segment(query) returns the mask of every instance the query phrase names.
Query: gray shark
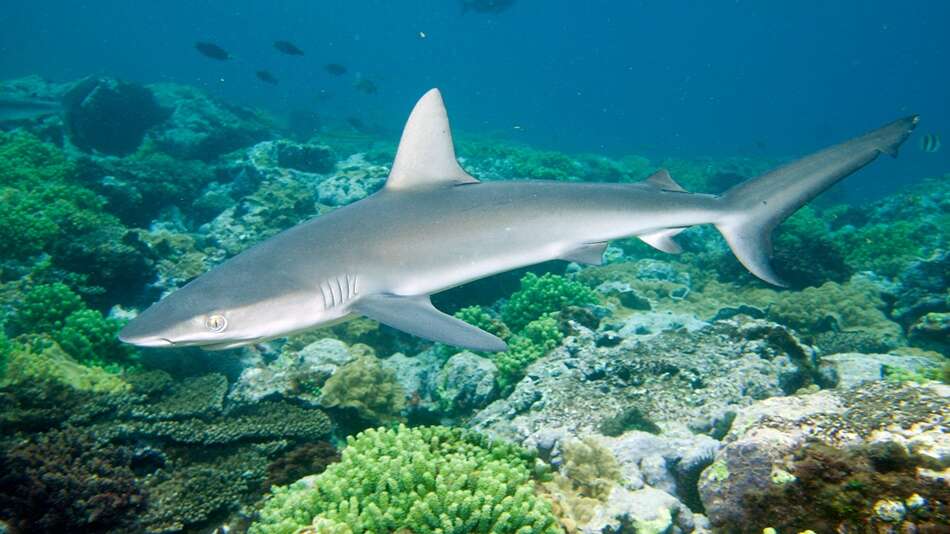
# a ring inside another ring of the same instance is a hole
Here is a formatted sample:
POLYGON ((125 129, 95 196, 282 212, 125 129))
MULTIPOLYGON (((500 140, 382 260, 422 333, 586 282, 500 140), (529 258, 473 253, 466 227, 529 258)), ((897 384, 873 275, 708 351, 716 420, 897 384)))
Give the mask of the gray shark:
POLYGON ((6 95, 0 94, 0 122, 31 121, 45 116, 54 115, 62 112, 62 103, 55 101, 16 95, 6 95))
POLYGON ((503 351, 507 345, 499 338, 440 311, 431 304, 429 295, 493 274, 553 259, 599 264, 608 241, 633 235, 670 254, 681 250, 672 237, 690 225, 715 224, 743 265, 759 278, 776 285, 783 284, 770 265, 772 230, 784 219, 827 188, 885 153, 893 155, 918 122, 917 116, 900 119, 860 137, 826 149, 738 185, 720 195, 687 193, 663 169, 637 184, 518 181, 480 182, 463 170, 457 161, 442 96, 435 88, 420 98, 407 121, 388 180, 380 191, 360 201, 302 223, 247 250, 207 272, 144 311, 118 334, 122 341, 146 347, 200 346, 209 350, 237 347, 320 327, 361 315, 426 339, 475 350, 503 351))

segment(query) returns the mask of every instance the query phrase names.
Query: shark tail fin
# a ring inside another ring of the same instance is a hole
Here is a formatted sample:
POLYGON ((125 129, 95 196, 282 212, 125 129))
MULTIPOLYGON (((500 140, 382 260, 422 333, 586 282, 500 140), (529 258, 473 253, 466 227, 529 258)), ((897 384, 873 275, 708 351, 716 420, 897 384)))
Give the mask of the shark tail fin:
POLYGON ((826 149, 765 174, 737 185, 724 193, 718 200, 722 205, 721 216, 714 224, 724 237, 737 258, 752 274, 773 285, 787 286, 771 266, 772 246, 772 232, 779 224, 812 199, 839 181, 873 161, 881 152, 896 156, 899 147, 911 133, 918 121, 917 115, 900 119, 862 136, 826 149))

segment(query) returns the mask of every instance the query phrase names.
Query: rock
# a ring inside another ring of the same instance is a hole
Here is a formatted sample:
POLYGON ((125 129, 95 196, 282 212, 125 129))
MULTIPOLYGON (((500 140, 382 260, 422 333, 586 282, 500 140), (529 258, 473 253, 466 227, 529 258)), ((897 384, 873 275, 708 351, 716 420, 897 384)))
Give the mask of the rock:
POLYGON ((356 154, 338 163, 337 173, 318 184, 316 192, 320 202, 333 206, 342 206, 364 198, 382 187, 388 175, 389 168, 379 165, 373 165, 366 161, 363 154, 356 154))
POLYGON ((950 312, 950 301, 946 296, 946 289, 950 283, 950 251, 942 251, 928 259, 916 261, 909 265, 898 277, 899 285, 893 315, 898 322, 907 327, 915 323, 917 319, 930 312, 950 312))
POLYGON ((880 380, 885 378, 885 369, 898 369, 918 374, 929 369, 935 369, 939 367, 939 363, 933 359, 921 356, 878 354, 843 353, 820 357, 820 370, 826 384, 842 389, 848 389, 863 382, 880 380))
POLYGON ((316 173, 320 174, 330 172, 334 169, 336 158, 331 149, 326 146, 307 143, 298 143, 286 140, 275 141, 276 146, 277 166, 283 168, 287 168, 309 173, 316 173))
POLYGON ((855 481, 863 480, 862 502, 901 498, 891 492, 907 492, 907 496, 948 498, 939 478, 927 479, 925 473, 950 468, 950 435, 946 430, 946 418, 950 410, 950 386, 933 383, 925 385, 878 382, 865 383, 847 390, 827 390, 807 395, 766 399, 740 411, 713 464, 703 472, 698 489, 712 525, 724 531, 757 531, 770 526, 780 531, 809 528, 821 531, 838 529, 861 531, 870 528, 878 511, 888 510, 888 517, 895 517, 893 505, 877 507, 855 505, 847 517, 836 517, 832 508, 822 506, 813 499, 833 499, 838 491, 844 496, 855 481), (820 496, 807 488, 822 487, 820 496), (841 472, 835 466, 849 466, 841 472))
POLYGON ((664 331, 673 331, 681 329, 691 332, 707 327, 709 323, 701 320, 692 315, 667 312, 652 312, 632 314, 625 318, 618 332, 622 337, 642 339, 652 337, 664 331))
POLYGON ((311 406, 318 406, 319 389, 336 370, 356 358, 353 350, 341 341, 330 338, 324 338, 309 344, 296 353, 281 353, 275 361, 268 365, 244 369, 229 393, 227 398, 233 403, 256 403, 266 399, 280 398, 293 399, 311 406))
POLYGON ((791 393, 808 384, 814 373, 814 349, 798 342, 787 329, 766 321, 738 317, 696 330, 685 329, 625 339, 614 346, 597 346, 593 332, 579 327, 580 334, 566 338, 563 345, 530 365, 510 396, 493 402, 475 414, 471 422, 475 428, 518 443, 547 428, 563 427, 578 436, 594 432, 602 422, 632 407, 638 408, 663 428, 665 423, 691 424, 715 430, 711 422, 723 420, 724 414, 764 398, 791 393))
POLYGON ((651 310, 652 308, 649 300, 639 294, 627 283, 615 281, 608 281, 599 285, 595 290, 600 293, 609 296, 616 296, 622 305, 628 309, 637 310, 651 310))
POLYGON ((397 382, 401 385, 407 396, 407 405, 410 412, 417 411, 438 411, 434 400, 435 394, 434 387, 439 370, 442 364, 442 359, 431 349, 413 356, 408 356, 402 353, 396 353, 389 357, 381 360, 382 366, 391 370, 395 373, 397 382))
POLYGON ((711 464, 720 446, 718 441, 706 435, 694 435, 680 426, 669 426, 666 433, 660 436, 640 431, 632 431, 615 438, 600 438, 600 442, 611 451, 620 465, 624 480, 623 485, 629 489, 640 489, 645 484, 676 496, 687 506, 696 511, 701 510, 696 484, 703 469, 711 464))
POLYGON ((597 507, 592 518, 583 529, 584 534, 604 533, 631 532, 637 534, 672 534, 678 528, 680 532, 692 532, 694 528, 692 513, 687 509, 674 497, 663 491, 651 488, 647 488, 631 491, 621 486, 615 486, 604 505, 597 507))
POLYGON ((498 372, 497 366, 490 360, 467 351, 453 355, 445 364, 439 372, 436 378, 438 395, 448 410, 463 413, 482 408, 494 399, 496 392, 496 376, 498 372))
POLYGON ((170 114, 169 109, 161 107, 150 89, 139 85, 110 78, 99 78, 91 77, 78 82, 63 97, 65 123, 70 139, 75 146, 86 151, 96 151, 113 155, 126 155, 135 151, 143 141, 146 131, 165 120, 170 114))
POLYGON ((210 161, 221 155, 253 144, 270 136, 271 125, 264 117, 255 111, 229 104, 208 95, 193 87, 168 83, 148 85, 161 107, 172 110, 167 120, 149 132, 149 138, 159 150, 177 158, 210 161))
POLYGON ((946 355, 950 354, 950 313, 946 312, 931 312, 922 316, 910 327, 909 336, 914 344, 939 351, 946 355))

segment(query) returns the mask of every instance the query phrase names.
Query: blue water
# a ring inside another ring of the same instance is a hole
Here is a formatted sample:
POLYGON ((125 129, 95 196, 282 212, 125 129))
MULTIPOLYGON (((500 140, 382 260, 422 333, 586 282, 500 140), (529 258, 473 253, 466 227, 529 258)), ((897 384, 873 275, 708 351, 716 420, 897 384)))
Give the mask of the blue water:
MULTIPOLYGON (((188 1, 140 2, 93 0, 82 2, 8 2, 0 11, 0 79, 35 74, 64 82, 95 72, 143 82, 172 81, 196 85, 233 101, 283 112, 310 108, 325 116, 354 117, 397 133, 410 106, 426 88, 442 87, 456 130, 496 134, 555 149, 619 154, 640 153, 652 158, 739 155, 789 157, 842 140, 897 117, 918 112, 924 117, 919 132, 950 134, 950 110, 947 105, 950 2, 922 1, 900 6, 886 1, 719 2, 645 1, 632 2, 520 0, 501 14, 462 13, 458 2, 442 0, 414 1, 188 1), (237 58, 222 64, 199 55, 192 46, 198 40, 214 41, 237 58), (307 53, 303 58, 280 55, 270 44, 277 39, 291 40, 307 53), (379 85, 378 95, 364 95, 350 86, 357 72, 379 85), (268 69, 281 81, 277 87, 260 83, 253 74, 256 69, 268 69), (337 79, 322 69, 327 62, 346 64, 350 72, 337 79)), ((887 190, 925 176, 941 174, 948 167, 948 151, 922 154, 912 140, 899 167, 888 161, 865 171, 861 183, 849 182, 852 190, 887 190)))

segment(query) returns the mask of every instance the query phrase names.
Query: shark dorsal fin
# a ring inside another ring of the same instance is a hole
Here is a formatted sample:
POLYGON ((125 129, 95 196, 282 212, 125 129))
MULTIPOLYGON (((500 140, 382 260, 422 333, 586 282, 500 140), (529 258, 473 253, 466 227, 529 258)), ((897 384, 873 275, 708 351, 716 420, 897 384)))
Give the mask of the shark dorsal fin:
POLYGON ((687 190, 674 181, 666 169, 660 169, 644 180, 644 183, 665 191, 678 192, 687 192, 687 190))
POLYGON ((417 103, 411 113, 404 129, 391 171, 385 186, 386 190, 402 190, 443 185, 454 185, 479 182, 461 168, 456 159, 447 113, 439 89, 430 89, 417 103))

